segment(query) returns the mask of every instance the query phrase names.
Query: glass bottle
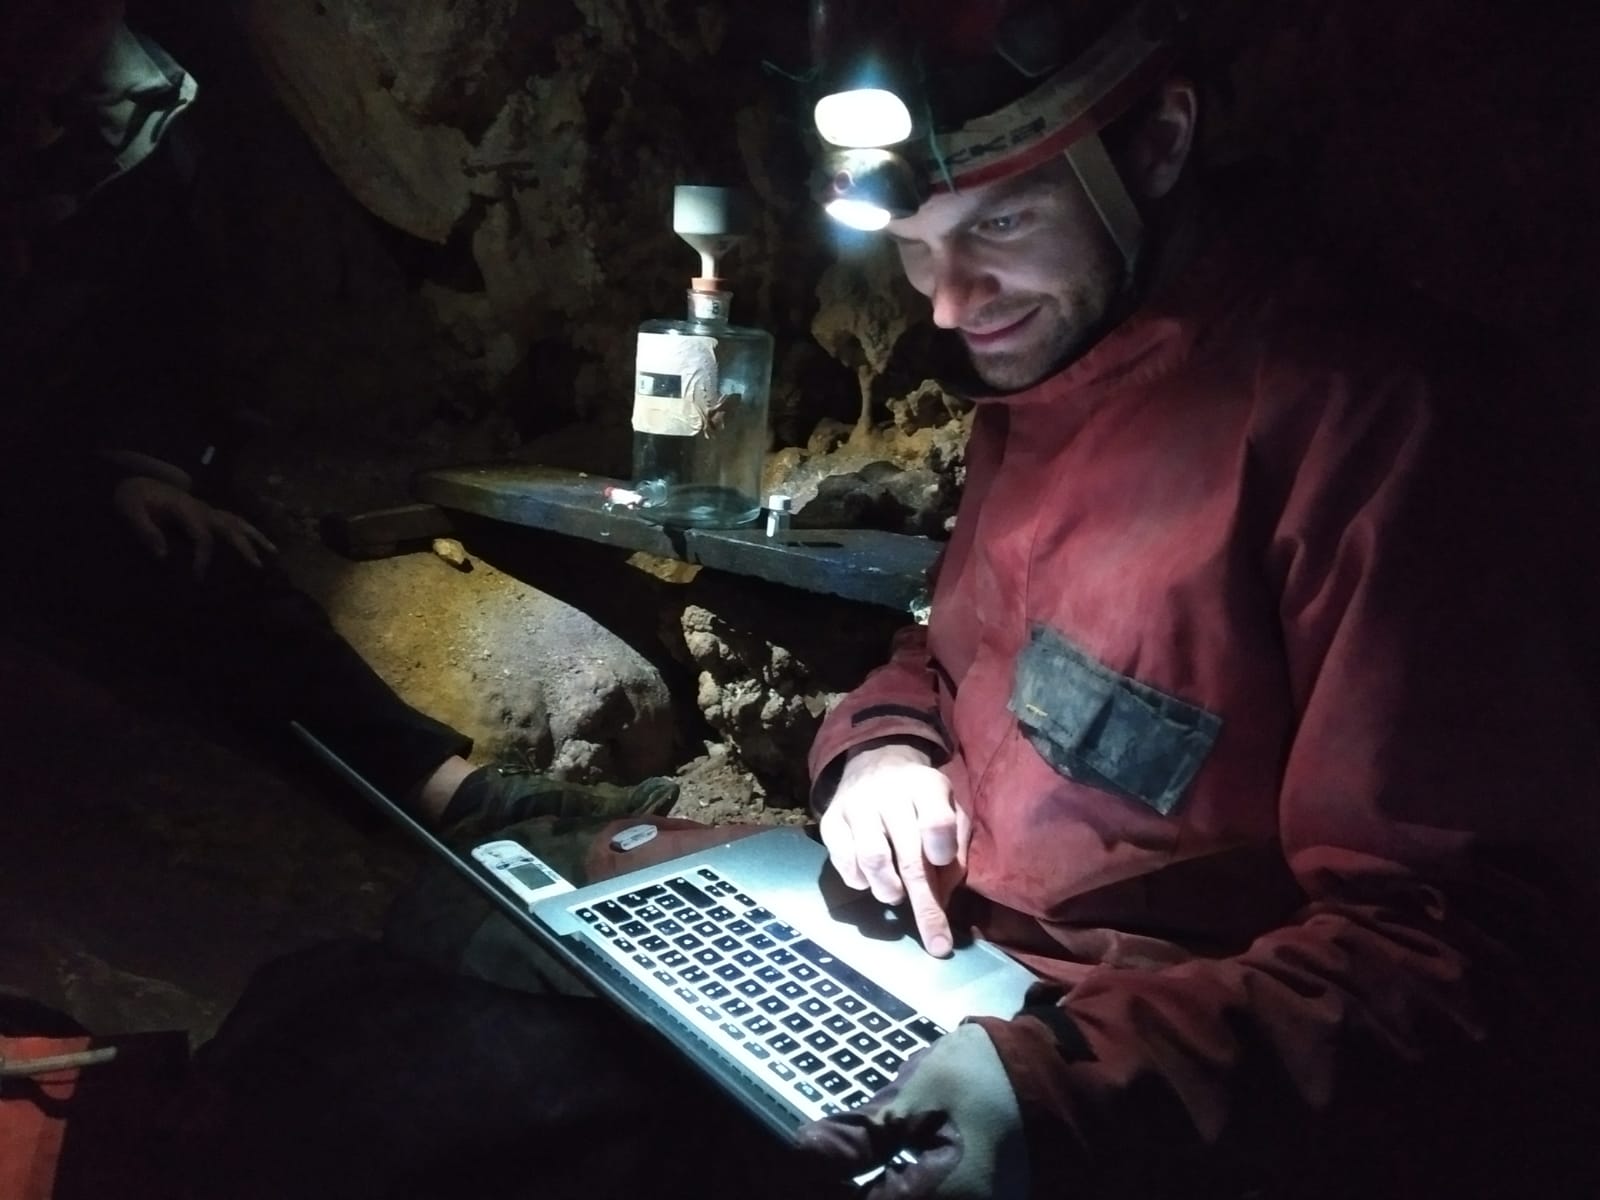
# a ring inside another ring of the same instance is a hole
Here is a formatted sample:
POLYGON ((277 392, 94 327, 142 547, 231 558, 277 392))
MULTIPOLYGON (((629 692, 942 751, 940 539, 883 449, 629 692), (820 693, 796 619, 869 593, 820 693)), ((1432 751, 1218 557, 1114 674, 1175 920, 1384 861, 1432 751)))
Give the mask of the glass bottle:
POLYGON ((662 524, 683 527, 734 527, 754 522, 760 514, 761 478, 768 441, 768 403, 774 342, 769 332, 729 324, 731 293, 716 286, 721 280, 697 278, 688 294, 687 320, 653 319, 639 325, 633 414, 635 490, 641 495, 640 515, 662 524))

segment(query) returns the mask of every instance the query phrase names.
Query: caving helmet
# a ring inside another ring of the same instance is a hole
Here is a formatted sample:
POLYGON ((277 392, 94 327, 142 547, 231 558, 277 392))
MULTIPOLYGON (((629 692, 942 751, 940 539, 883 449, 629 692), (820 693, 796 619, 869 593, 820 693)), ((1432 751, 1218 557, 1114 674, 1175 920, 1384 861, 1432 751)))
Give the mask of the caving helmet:
POLYGON ((1064 155, 1130 266, 1143 237, 1140 216, 1098 133, 1162 82, 1180 52, 1197 0, 813 0, 810 23, 814 74, 820 95, 813 116, 823 147, 822 201, 830 215, 853 228, 871 230, 914 212, 931 194, 984 184, 1029 170, 1056 155, 1064 155))

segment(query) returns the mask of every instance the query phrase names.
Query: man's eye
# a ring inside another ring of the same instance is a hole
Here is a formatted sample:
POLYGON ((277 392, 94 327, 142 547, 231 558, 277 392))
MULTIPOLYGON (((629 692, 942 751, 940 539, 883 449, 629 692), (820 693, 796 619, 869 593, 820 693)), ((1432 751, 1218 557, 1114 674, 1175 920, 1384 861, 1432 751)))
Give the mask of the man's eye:
POLYGON ((1021 213, 1004 213, 989 217, 979 222, 977 228, 981 233, 1003 235, 1019 232, 1025 225, 1025 216, 1021 213))

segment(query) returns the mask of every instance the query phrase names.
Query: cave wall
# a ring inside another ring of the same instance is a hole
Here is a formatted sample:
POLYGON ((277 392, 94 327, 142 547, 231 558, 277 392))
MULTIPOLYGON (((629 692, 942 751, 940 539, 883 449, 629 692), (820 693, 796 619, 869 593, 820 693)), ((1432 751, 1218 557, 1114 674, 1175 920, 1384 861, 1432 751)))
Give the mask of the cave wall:
MULTIPOLYGON (((852 421, 864 389, 879 406, 920 386, 921 312, 903 289, 884 299, 881 255, 834 242, 807 196, 804 4, 740 5, 712 0, 459 0, 238 0, 229 8, 188 0, 135 0, 133 11, 179 51, 203 83, 196 118, 216 163, 214 214, 233 269, 229 328, 236 395, 263 425, 331 446, 366 437, 410 461, 517 452, 531 438, 581 422, 594 430, 559 451, 625 473, 633 328, 644 317, 678 314, 695 256, 669 232, 671 186, 682 181, 746 185, 757 198, 758 234, 731 259, 736 319, 771 328, 779 341, 774 449, 804 445, 821 417, 852 421)), ((1233 62, 1209 137, 1224 157, 1268 153, 1304 188, 1304 217, 1351 260, 1412 283, 1584 375, 1582 356, 1558 353, 1593 328, 1597 255, 1589 217, 1600 202, 1600 123, 1592 117, 1597 16, 1589 9, 1493 0, 1417 0, 1394 12, 1344 0, 1285 0, 1273 5, 1227 3, 1213 29, 1233 62)))
POLYGON ((219 10, 187 0, 150 0, 148 22, 197 74, 204 98, 194 117, 211 158, 212 211, 234 270, 228 334, 237 395, 271 428, 310 441, 371 437, 410 461, 513 453, 530 439, 578 422, 598 429, 576 453, 597 469, 626 474, 634 328, 643 318, 680 315, 699 258, 669 230, 673 184, 702 181, 743 186, 755 194, 756 234, 727 260, 737 320, 773 329, 780 339, 778 425, 802 381, 811 395, 853 392, 851 380, 806 334, 827 249, 815 208, 807 201, 800 87, 782 72, 805 65, 794 57, 804 13, 670 0, 589 0, 552 4, 475 0, 451 5, 261 0, 219 10))

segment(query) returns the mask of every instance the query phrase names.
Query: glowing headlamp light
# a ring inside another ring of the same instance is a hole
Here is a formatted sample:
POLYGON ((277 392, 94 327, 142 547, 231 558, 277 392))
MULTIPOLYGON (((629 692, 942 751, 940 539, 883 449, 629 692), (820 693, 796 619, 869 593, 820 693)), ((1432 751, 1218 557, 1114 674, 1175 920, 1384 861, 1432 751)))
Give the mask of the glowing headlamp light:
POLYGON ((814 112, 815 125, 820 136, 831 145, 849 148, 881 148, 895 145, 911 137, 913 125, 910 111, 897 94, 884 88, 857 88, 828 95, 817 101, 814 112))
POLYGON ((829 215, 850 227, 866 231, 881 230, 890 220, 912 215, 927 197, 928 191, 910 164, 898 154, 883 148, 839 149, 830 154, 827 165, 831 171, 825 208, 829 215))

